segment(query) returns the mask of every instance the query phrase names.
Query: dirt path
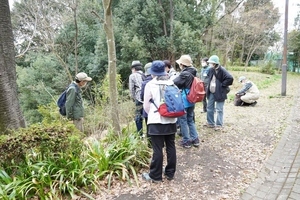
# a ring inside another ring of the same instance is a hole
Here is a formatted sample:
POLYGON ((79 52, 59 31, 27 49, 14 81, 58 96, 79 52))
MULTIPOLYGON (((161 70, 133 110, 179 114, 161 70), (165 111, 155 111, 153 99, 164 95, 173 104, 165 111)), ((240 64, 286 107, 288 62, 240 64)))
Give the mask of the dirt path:
MULTIPOLYGON (((206 122, 206 114, 199 113, 202 109, 202 104, 197 104, 196 113, 197 128, 201 139, 201 144, 199 148, 184 149, 178 146, 177 148, 178 162, 175 180, 171 181, 166 180, 162 183, 157 184, 145 182, 140 178, 140 187, 133 186, 129 186, 125 183, 119 183, 113 186, 113 190, 103 190, 97 199, 110 199, 119 200, 128 199, 141 200, 145 199, 162 200, 170 200, 217 199, 221 200, 228 199, 232 200, 239 199, 241 195, 244 191, 255 178, 263 163, 271 154, 286 126, 288 116, 292 107, 293 99, 293 93, 299 86, 300 77, 294 76, 289 76, 287 83, 287 96, 280 98, 281 86, 280 80, 273 83, 268 88, 260 89, 261 96, 256 107, 234 107, 232 101, 227 101, 225 105, 225 114, 224 119, 225 127, 222 132, 217 132, 211 129, 202 128, 202 124, 206 122)), ((254 81, 260 79, 268 79, 267 75, 260 75, 253 73, 247 73, 246 76, 250 77, 254 81)), ((231 95, 242 86, 235 83, 231 88, 231 95)), ((241 74, 233 72, 235 79, 241 74)), ((177 141, 181 140, 178 136, 177 141)))

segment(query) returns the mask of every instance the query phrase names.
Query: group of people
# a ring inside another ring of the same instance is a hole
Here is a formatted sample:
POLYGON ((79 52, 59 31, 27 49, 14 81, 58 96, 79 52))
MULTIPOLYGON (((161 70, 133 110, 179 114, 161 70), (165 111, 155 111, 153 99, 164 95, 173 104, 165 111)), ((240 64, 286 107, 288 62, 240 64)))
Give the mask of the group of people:
MULTIPOLYGON (((146 135, 149 140, 149 147, 152 147, 153 151, 152 159, 149 173, 143 173, 142 176, 146 181, 161 182, 163 173, 168 180, 173 180, 176 169, 176 159, 175 136, 177 132, 177 128, 179 125, 182 138, 180 145, 185 148, 198 147, 200 144, 199 135, 196 128, 195 121, 195 104, 188 101, 186 97, 191 87, 194 77, 197 76, 197 70, 193 65, 192 58, 188 55, 182 55, 176 62, 182 71, 178 72, 172 67, 170 60, 157 60, 147 63, 144 67, 144 74, 142 64, 138 61, 133 61, 131 67, 132 74, 129 77, 129 86, 130 94, 135 104, 135 122, 138 133, 143 137, 143 122, 144 118, 147 125, 146 130, 146 135), (160 105, 161 96, 160 87, 161 84, 168 85, 175 85, 180 89, 186 113, 182 116, 178 118, 172 118, 162 117, 157 110, 156 105, 160 105), (163 148, 166 147, 167 157, 167 165, 163 169, 163 148)), ((201 62, 202 67, 200 76, 204 83, 206 91, 206 96, 203 101, 203 109, 202 113, 207 113, 205 127, 209 128, 213 128, 217 131, 223 129, 223 116, 224 104, 227 97, 228 89, 234 80, 231 74, 223 67, 220 64, 218 56, 214 55, 209 58, 203 58, 201 62)), ((76 75, 74 82, 70 84, 67 92, 66 109, 66 117, 73 120, 74 124, 79 130, 83 131, 83 105, 81 93, 81 88, 86 86, 87 82, 93 80, 86 73, 81 72, 76 75)), ((241 100, 255 106, 256 101, 259 97, 259 92, 256 85, 243 76, 238 79, 245 86, 235 94, 241 96, 241 100)))
MULTIPOLYGON (((183 138, 178 144, 185 148, 189 148, 193 146, 198 147, 200 143, 198 133, 195 124, 195 116, 194 114, 195 104, 189 102, 186 97, 188 93, 194 78, 197 74, 197 70, 193 65, 192 58, 188 55, 182 55, 176 62, 180 68, 180 72, 176 71, 168 60, 163 61, 157 60, 146 64, 144 68, 145 72, 145 76, 141 73, 142 69, 142 64, 136 60, 132 64, 132 73, 129 78, 129 87, 132 97, 136 103, 136 112, 135 121, 138 132, 143 135, 142 130, 143 119, 144 117, 147 125, 146 130, 153 152, 149 173, 143 173, 142 176, 146 181, 159 182, 163 180, 163 173, 167 180, 173 180, 176 169, 176 158, 175 137, 178 124, 183 138), (167 118, 160 115, 155 105, 159 105, 161 99, 160 84, 174 84, 180 89, 186 113, 181 117, 177 118, 167 118), (166 147, 167 159, 167 165, 163 169, 163 148, 166 147), (139 63, 138 68, 135 63, 139 63)), ((223 113, 225 100, 227 99, 228 88, 233 82, 233 77, 225 68, 220 65, 218 56, 214 55, 209 58, 202 58, 201 78, 205 84, 206 92, 206 96, 203 102, 203 109, 202 113, 207 113, 206 122, 204 126, 209 128, 213 128, 217 131, 223 129, 223 113)), ((237 93, 247 93, 248 90, 253 91, 257 89, 254 83, 248 80, 244 77, 240 77, 239 82, 248 84, 237 93)), ((247 98, 243 99, 246 101, 252 98, 247 98)))

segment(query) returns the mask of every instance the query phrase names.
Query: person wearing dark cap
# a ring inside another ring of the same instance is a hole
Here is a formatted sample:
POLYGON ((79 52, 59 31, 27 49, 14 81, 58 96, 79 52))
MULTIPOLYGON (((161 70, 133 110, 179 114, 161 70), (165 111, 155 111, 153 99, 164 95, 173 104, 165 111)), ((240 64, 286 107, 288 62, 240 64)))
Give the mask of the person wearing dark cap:
POLYGON ((193 146, 198 147, 200 144, 198 133, 196 129, 194 118, 194 114, 195 104, 188 101, 186 96, 188 94, 195 76, 197 75, 197 70, 196 68, 192 66, 192 61, 190 56, 188 55, 182 55, 176 62, 180 67, 182 70, 178 77, 177 77, 173 80, 175 84, 178 88, 182 90, 182 92, 181 92, 186 112, 187 113, 183 116, 179 118, 180 128, 180 129, 182 136, 182 140, 180 143, 181 146, 185 148, 191 148, 193 144, 193 146))
POLYGON ((85 87, 86 86, 88 82, 92 80, 92 78, 87 76, 87 74, 83 72, 79 72, 75 77, 75 81, 70 84, 67 91, 66 96, 66 101, 65 105, 66 111, 66 117, 69 119, 73 120, 73 122, 77 129, 78 129, 83 132, 84 132, 83 122, 84 112, 83 102, 82 97, 82 93, 81 88, 85 87))
POLYGON ((147 122, 152 145, 153 153, 151 162, 150 167, 150 173, 142 173, 142 178, 147 181, 158 182, 162 182, 162 174, 164 174, 167 180, 172 180, 174 177, 176 169, 176 161, 177 163, 175 143, 176 123, 177 118, 162 117, 154 104, 160 105, 161 97, 160 85, 172 85, 174 84, 169 78, 166 74, 165 69, 165 65, 163 61, 157 60, 152 62, 152 65, 149 72, 152 75, 153 79, 146 84, 144 94, 144 104, 143 106, 148 115, 148 122, 147 122), (167 159, 167 164, 163 171, 163 149, 164 145, 166 147, 167 159), (153 102, 155 103, 151 103, 150 100, 153 102))
MULTIPOLYGON (((201 61, 201 67, 202 65, 200 77, 201 79, 204 83, 205 88, 207 88, 208 82, 209 84, 208 73, 209 67, 207 61, 210 60, 206 57, 204 57, 201 61)), ((202 102, 203 104, 203 109, 201 113, 206 113, 207 111, 207 101, 206 94, 202 102)))
POLYGON ((176 78, 178 74, 176 70, 175 70, 171 64, 172 63, 168 60, 166 60, 162 61, 165 63, 165 69, 167 73, 167 74, 170 78, 172 80, 176 78))
POLYGON ((131 67, 132 74, 129 77, 129 88, 131 97, 135 103, 135 108, 136 106, 135 113, 135 122, 138 134, 139 132, 142 137, 143 134, 143 119, 142 115, 143 111, 143 103, 141 99, 141 95, 142 83, 144 76, 144 74, 142 70, 142 64, 139 62, 141 61, 133 61, 131 67))

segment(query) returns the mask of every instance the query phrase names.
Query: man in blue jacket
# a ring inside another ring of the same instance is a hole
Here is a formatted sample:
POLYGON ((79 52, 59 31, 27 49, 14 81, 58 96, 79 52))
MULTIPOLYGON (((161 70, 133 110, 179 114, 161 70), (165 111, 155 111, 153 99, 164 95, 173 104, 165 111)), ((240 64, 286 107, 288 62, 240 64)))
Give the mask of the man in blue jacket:
POLYGON ((223 109, 225 101, 227 98, 228 88, 233 82, 233 78, 231 74, 223 67, 221 66, 219 61, 219 57, 215 55, 212 55, 207 62, 209 63, 210 68, 208 72, 208 79, 209 81, 206 93, 208 101, 207 106, 207 122, 204 126, 208 127, 209 128, 213 128, 217 131, 222 129, 223 127, 223 109), (215 122, 214 114, 216 110, 216 120, 215 122))

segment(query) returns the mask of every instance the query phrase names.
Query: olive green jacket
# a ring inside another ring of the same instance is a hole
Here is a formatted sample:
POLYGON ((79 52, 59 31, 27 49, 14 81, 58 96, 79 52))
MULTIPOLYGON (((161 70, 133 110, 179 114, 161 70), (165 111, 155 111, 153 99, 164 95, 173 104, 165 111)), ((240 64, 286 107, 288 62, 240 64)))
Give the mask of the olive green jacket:
POLYGON ((81 90, 75 82, 74 82, 70 84, 67 91, 65 107, 66 107, 66 117, 69 119, 75 120, 84 117, 84 110, 82 96, 82 92, 81 90))

